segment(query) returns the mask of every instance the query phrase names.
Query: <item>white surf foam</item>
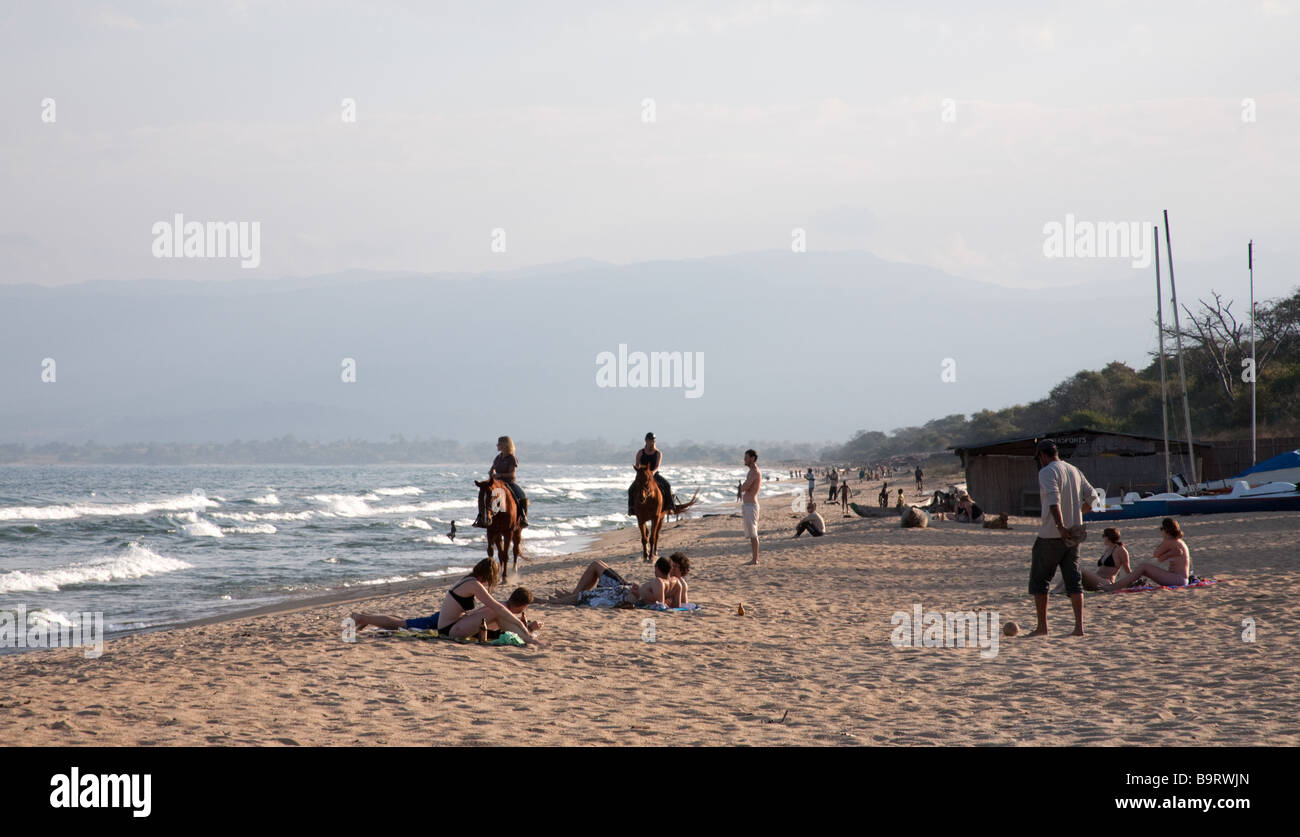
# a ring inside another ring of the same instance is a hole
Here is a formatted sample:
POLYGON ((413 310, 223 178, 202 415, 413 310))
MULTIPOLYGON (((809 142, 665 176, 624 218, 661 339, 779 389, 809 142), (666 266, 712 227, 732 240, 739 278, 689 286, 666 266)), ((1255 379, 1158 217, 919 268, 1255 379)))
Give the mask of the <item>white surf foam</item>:
POLYGON ((94 516, 142 516, 159 511, 175 511, 191 509, 201 510, 219 505, 215 500, 191 494, 185 494, 177 497, 155 501, 115 504, 74 503, 46 506, 14 506, 0 508, 0 521, 35 520, 60 520, 94 516))
POLYGON ((56 592, 65 587, 91 583, 107 583, 113 581, 140 578, 192 568, 190 563, 160 555, 134 541, 117 554, 101 558, 44 571, 28 572, 17 570, 0 574, 0 593, 25 592, 56 592))

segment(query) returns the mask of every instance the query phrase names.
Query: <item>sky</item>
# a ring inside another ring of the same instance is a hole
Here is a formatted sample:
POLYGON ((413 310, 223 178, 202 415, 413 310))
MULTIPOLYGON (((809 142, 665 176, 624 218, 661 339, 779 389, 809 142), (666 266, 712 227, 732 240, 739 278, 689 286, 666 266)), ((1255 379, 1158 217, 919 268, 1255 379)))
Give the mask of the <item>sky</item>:
POLYGON ((1300 3, 1272 0, 1242 3, 843 3, 827 2, 481 3, 283 2, 5 3, 0 18, 0 191, 14 199, 0 203, 0 281, 48 284, 128 278, 198 279, 303 276, 348 270, 494 271, 580 258, 625 263, 788 248, 797 229, 810 250, 858 250, 1012 288, 1130 280, 1138 269, 1122 258, 1046 258, 1044 227, 1052 222, 1155 222, 1169 208, 1179 262, 1242 265, 1246 239, 1253 238, 1279 294, 1293 284, 1300 128, 1300 3), (153 225, 181 213, 186 220, 259 222, 261 258, 252 270, 230 259, 156 259, 153 225), (344 120, 344 99, 355 101, 355 121, 344 120))

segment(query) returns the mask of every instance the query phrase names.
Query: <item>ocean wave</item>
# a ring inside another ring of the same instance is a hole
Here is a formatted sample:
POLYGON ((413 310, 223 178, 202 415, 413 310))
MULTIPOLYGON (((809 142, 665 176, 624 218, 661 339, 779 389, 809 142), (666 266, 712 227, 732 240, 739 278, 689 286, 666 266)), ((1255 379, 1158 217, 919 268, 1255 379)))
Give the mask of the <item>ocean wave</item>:
POLYGON ((404 528, 414 528, 428 530, 432 529, 432 526, 427 522, 421 519, 412 517, 401 522, 397 525, 404 528))
POLYGON ((228 527, 221 530, 222 532, 230 534, 273 534, 277 532, 276 527, 269 523, 261 523, 250 526, 242 526, 228 527))
POLYGON ((160 511, 202 510, 219 504, 208 498, 191 494, 185 494, 169 499, 133 503, 107 504, 75 503, 46 506, 14 506, 0 508, 0 521, 19 520, 62 520, 93 516, 140 516, 160 511))
POLYGON ((394 514, 413 514, 459 508, 477 508, 477 499, 472 499, 462 500, 428 501, 416 504, 407 504, 388 507, 381 507, 375 513, 394 514))
POLYGON ((140 578, 192 568, 188 562, 163 556, 133 541, 115 555, 45 571, 28 572, 17 570, 0 574, 0 593, 25 592, 58 592, 61 588, 91 583, 101 583, 140 578))
POLYGON ((178 525, 178 531, 188 537, 215 537, 219 538, 224 536, 222 530, 215 524, 198 516, 198 512, 189 512, 181 515, 169 515, 170 519, 178 525))
POLYGON ((384 496, 394 496, 417 495, 423 493, 422 489, 414 486, 406 486, 397 488, 381 488, 373 489, 373 493, 384 496))
POLYGON ((303 520, 310 519, 316 516, 316 512, 309 510, 298 512, 209 512, 208 517, 247 522, 267 520, 276 520, 280 521, 291 520, 303 520))
POLYGON ((261 505, 280 505, 281 502, 275 493, 270 492, 262 496, 250 498, 250 502, 261 505))
POLYGON ((321 513, 343 517, 355 517, 372 515, 375 511, 370 508, 362 497, 351 495, 323 494, 321 495, 312 495, 309 499, 328 506, 328 510, 321 513))

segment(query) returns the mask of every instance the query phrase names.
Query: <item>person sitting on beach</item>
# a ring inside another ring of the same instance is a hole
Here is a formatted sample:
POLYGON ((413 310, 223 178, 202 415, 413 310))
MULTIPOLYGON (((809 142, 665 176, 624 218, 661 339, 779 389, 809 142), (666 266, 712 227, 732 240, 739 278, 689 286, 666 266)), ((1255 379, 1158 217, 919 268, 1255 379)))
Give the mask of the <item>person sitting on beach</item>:
POLYGON ((813 537, 820 537, 824 535, 825 531, 825 522, 821 515, 816 512, 816 503, 808 503, 807 508, 808 514, 798 524, 793 538, 797 538, 805 531, 810 532, 813 537))
POLYGON ((840 500, 842 512, 842 516, 849 517, 849 505, 851 493, 848 481, 843 481, 840 487, 840 500))
POLYGON ((573 592, 556 596, 547 601, 551 604, 568 604, 577 606, 630 608, 639 605, 666 604, 669 596, 681 596, 678 586, 682 583, 676 578, 672 577, 673 565, 670 560, 662 557, 655 562, 655 577, 650 582, 639 584, 627 581, 604 561, 594 560, 584 572, 573 592))
POLYGON ((690 571, 690 562, 688 557, 680 551, 672 554, 669 558, 671 565, 670 577, 675 578, 677 582, 666 594, 665 600, 668 607, 680 607, 689 603, 687 582, 686 577, 690 571))
POLYGON ((424 630, 433 629, 443 636, 463 637, 472 634, 484 617, 473 617, 473 613, 483 610, 475 606, 476 601, 494 615, 498 624, 515 633, 529 645, 542 645, 532 633, 507 607, 496 600, 490 592, 500 581, 498 562, 491 558, 486 558, 477 563, 470 574, 453 584, 444 597, 440 612, 425 618, 402 619, 395 617, 358 612, 350 614, 356 630, 369 626, 390 630, 424 630))
POLYGON ((888 484, 886 481, 882 486, 878 499, 880 508, 886 508, 888 504, 888 484))
POLYGON ((954 520, 959 522, 976 523, 982 523, 984 514, 980 506, 974 502, 964 489, 958 492, 955 508, 954 520))
MULTIPOLYGON (((1103 530, 1103 541, 1106 545, 1102 555, 1098 561, 1095 571, 1090 568, 1081 568, 1082 582, 1084 589, 1090 591, 1102 590, 1121 573, 1128 574, 1130 570, 1130 555, 1123 543, 1119 530, 1109 527, 1103 530)), ((1052 592, 1059 593, 1065 588, 1063 580, 1052 592)))
MULTIPOLYGON (((482 640, 489 641, 498 639, 505 631, 496 612, 490 607, 483 605, 469 612, 460 620, 447 635, 454 639, 466 638, 480 631, 482 640)), ((526 608, 534 602, 534 596, 527 587, 517 587, 505 603, 505 607, 534 634, 542 628, 542 622, 527 620, 526 608)))
POLYGON ((1110 591, 1124 589, 1143 577, 1147 578, 1159 585, 1168 586, 1186 586, 1190 573, 1190 551, 1183 538, 1183 534, 1177 522, 1171 518, 1164 518, 1160 524, 1164 539, 1154 552, 1155 563, 1150 561, 1144 562, 1135 570, 1121 577, 1112 584, 1105 585, 1101 588, 1110 591), (1168 569, 1159 566, 1159 562, 1169 561, 1168 569))

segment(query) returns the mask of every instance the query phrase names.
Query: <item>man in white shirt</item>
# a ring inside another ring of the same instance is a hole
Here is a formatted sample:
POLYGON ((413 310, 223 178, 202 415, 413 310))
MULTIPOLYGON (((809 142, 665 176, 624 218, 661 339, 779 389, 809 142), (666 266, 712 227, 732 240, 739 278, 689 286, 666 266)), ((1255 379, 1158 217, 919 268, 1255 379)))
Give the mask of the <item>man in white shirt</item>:
POLYGON ((1084 536, 1082 515, 1090 511, 1097 494, 1078 468, 1059 459, 1057 446, 1051 438, 1038 441, 1035 457, 1040 468, 1038 476, 1042 511, 1040 529, 1033 545, 1029 591, 1035 598, 1037 625, 1029 636, 1039 636, 1048 634, 1046 613, 1049 588, 1059 566, 1074 611, 1075 625, 1074 636, 1083 636, 1082 611, 1082 578, 1078 564, 1078 545, 1084 536))
POLYGON ((821 537, 825 532, 825 522, 821 515, 816 512, 816 503, 809 503, 806 508, 808 513, 806 517, 801 520, 796 529, 794 537, 797 538, 805 531, 809 532, 815 537, 821 537))

